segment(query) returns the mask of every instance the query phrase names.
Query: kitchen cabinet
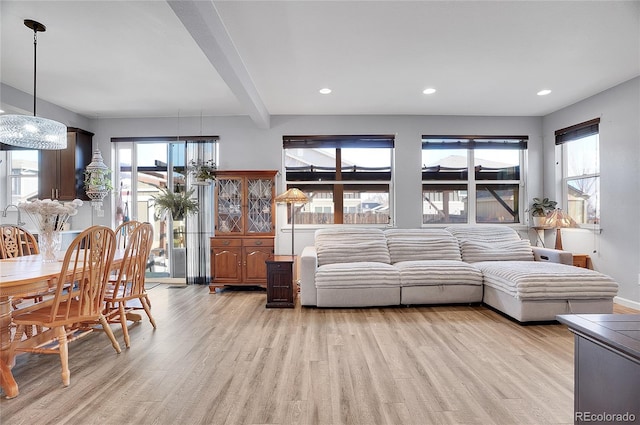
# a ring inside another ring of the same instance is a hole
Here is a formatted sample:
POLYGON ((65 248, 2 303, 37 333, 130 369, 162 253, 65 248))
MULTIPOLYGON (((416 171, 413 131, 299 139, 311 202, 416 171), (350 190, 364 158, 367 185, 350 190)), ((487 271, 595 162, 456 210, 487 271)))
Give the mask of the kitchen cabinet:
POLYGON ((67 148, 62 150, 39 150, 39 199, 56 199, 62 201, 69 201, 75 199, 89 200, 84 189, 84 170, 91 161, 92 153, 92 138, 94 134, 77 128, 69 127, 67 134, 67 148))

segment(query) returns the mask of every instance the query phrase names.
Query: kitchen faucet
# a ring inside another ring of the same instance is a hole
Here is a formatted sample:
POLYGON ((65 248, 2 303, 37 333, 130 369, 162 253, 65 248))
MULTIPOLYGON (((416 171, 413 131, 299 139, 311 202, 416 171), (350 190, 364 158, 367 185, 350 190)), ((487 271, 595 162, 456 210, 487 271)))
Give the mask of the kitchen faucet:
POLYGON ((7 217, 7 211, 10 207, 14 207, 17 211, 17 224, 18 226, 22 226, 26 224, 25 222, 21 221, 21 212, 17 205, 11 204, 4 209, 4 210, 2 214, 2 217, 7 217))

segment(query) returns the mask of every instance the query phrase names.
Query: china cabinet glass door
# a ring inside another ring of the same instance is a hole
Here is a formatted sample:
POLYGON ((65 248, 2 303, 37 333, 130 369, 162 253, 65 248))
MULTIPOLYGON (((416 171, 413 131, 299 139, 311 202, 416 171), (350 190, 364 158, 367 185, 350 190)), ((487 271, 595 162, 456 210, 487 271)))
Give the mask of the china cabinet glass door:
POLYGON ((273 221, 271 208, 273 188, 273 179, 247 179, 248 194, 247 199, 248 215, 247 232, 251 234, 260 233, 270 233, 273 231, 272 226, 273 221))
POLYGON ((243 213, 242 209, 243 191, 243 178, 220 178, 217 182, 218 186, 217 215, 217 230, 219 233, 240 234, 244 233, 243 213))

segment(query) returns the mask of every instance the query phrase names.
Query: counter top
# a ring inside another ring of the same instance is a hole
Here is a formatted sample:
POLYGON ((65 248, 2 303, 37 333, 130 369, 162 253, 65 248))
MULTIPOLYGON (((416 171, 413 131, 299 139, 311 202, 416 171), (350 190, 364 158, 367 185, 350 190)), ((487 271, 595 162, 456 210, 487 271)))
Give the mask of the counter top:
POLYGON ((619 351, 640 362, 640 314, 571 314, 567 315, 558 315, 557 320, 562 323, 567 325, 574 332, 598 341, 619 351))

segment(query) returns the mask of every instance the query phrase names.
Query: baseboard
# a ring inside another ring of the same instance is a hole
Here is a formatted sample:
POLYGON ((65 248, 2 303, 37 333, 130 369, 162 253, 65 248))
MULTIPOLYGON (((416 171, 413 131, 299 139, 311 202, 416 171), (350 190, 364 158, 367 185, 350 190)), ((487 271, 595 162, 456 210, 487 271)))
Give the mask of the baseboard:
POLYGON ((640 302, 639 302, 616 296, 615 298, 614 296, 614 303, 619 304, 626 307, 638 310, 640 310, 640 302))
POLYGON ((155 277, 150 277, 146 279, 147 282, 158 283, 177 285, 186 285, 186 278, 166 278, 168 277, 161 278, 155 277))

